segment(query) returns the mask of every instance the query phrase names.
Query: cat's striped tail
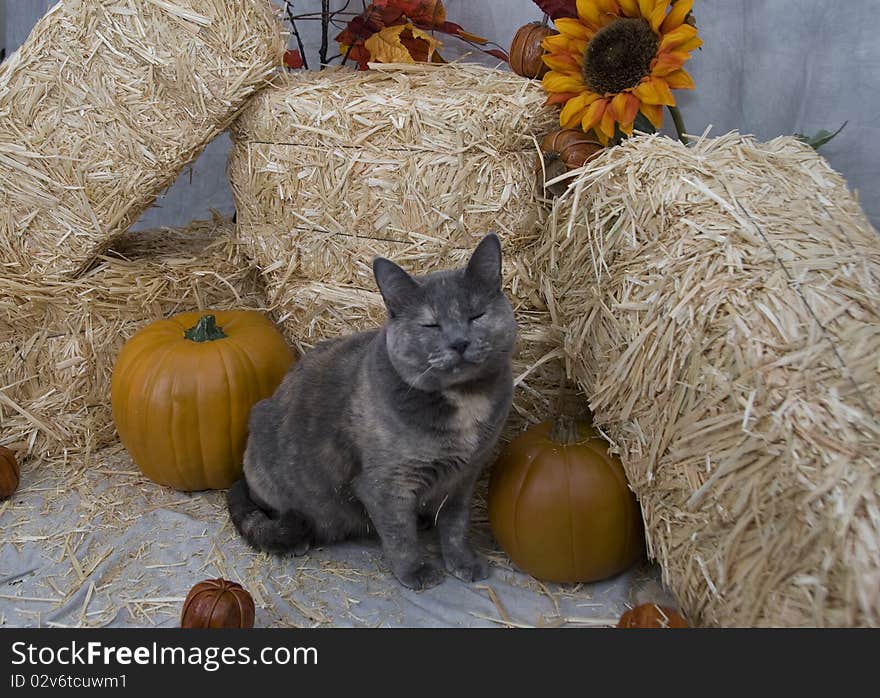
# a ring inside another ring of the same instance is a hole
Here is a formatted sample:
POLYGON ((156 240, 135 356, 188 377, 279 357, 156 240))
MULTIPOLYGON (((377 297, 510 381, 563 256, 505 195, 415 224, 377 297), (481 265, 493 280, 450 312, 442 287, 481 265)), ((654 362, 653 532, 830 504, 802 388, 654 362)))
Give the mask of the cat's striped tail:
POLYGON ((312 536, 312 528, 307 520, 296 512, 288 512, 274 517, 262 509, 251 499, 246 480, 242 477, 230 489, 227 494, 227 503, 231 519, 236 529, 251 546, 258 550, 278 554, 292 553, 302 556, 309 548, 312 536))

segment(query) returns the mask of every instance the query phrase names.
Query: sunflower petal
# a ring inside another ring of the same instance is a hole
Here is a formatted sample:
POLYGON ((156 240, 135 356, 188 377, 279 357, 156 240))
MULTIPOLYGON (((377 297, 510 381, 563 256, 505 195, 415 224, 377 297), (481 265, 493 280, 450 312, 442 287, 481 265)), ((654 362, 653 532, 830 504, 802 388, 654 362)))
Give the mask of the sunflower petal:
POLYGON ((631 18, 640 16, 639 4, 638 0, 618 0, 619 4, 624 15, 631 18))
POLYGON ((638 0, 640 16, 645 18, 649 20, 656 4, 656 0, 638 0))
POLYGON ((570 47, 570 41, 564 34, 554 34, 544 38, 541 43, 542 48, 551 52, 555 52, 568 51, 570 47))
POLYGON ((563 73, 576 72, 580 71, 580 65, 572 55, 567 53, 560 53, 544 54, 542 57, 544 63, 552 70, 563 73))
POLYGON ((621 14, 621 10, 616 0, 596 0, 600 9, 600 24, 604 26, 619 18, 621 14))
MULTIPOLYGON (((595 27, 599 26, 600 9, 594 0, 577 0, 576 5, 577 9, 577 13, 581 20, 595 27)), ((558 24, 558 20, 554 20, 554 24, 558 24)))
POLYGON ((581 124, 582 128, 585 132, 590 130, 600 122, 603 117, 608 105, 608 99, 598 99, 589 105, 582 119, 581 124))
POLYGON ((589 40, 574 40, 570 40, 570 47, 569 51, 574 55, 578 57, 582 58, 586 51, 586 49, 589 43, 589 40))
POLYGON ((695 85, 691 76, 684 70, 679 70, 670 74, 664 78, 670 88, 677 89, 694 89, 695 85))
POLYGON ((654 9, 650 16, 650 22, 652 30, 656 33, 660 34, 660 28, 665 18, 671 0, 659 0, 656 4, 654 9))
POLYGON ((682 25, 663 36, 658 47, 658 52, 662 52, 666 50, 674 49, 696 37, 697 33, 697 28, 687 24, 682 25))
POLYGON ((632 136, 634 129, 634 121, 626 123, 620 123, 619 126, 621 132, 628 136, 632 136))
POLYGON ((553 22, 557 30, 563 35, 571 39, 588 39, 592 35, 587 26, 578 20, 571 18, 559 18, 553 22))
POLYGON ((664 77, 675 71, 679 70, 690 57, 686 52, 675 51, 673 52, 665 52, 659 55, 655 60, 651 69, 651 75, 655 77, 664 77))
POLYGON ((586 87, 581 76, 562 73, 552 70, 543 77, 542 82, 544 89, 549 92, 570 92, 579 93, 586 90, 586 87))
POLYGON ((663 107, 660 105, 656 105, 642 104, 640 108, 641 113, 645 116, 656 129, 660 129, 662 125, 663 113, 663 107))
POLYGON ((564 128, 573 128, 580 124, 588 106, 600 97, 593 92, 584 92, 567 101, 562 109, 559 119, 560 125, 564 128))
POLYGON ((693 7, 693 0, 678 0, 673 6, 670 12, 661 25, 661 31, 666 34, 682 25, 686 17, 693 7))
POLYGON ((553 93, 549 94, 544 103, 544 106, 548 106, 562 104, 566 103, 569 100, 577 96, 578 93, 568 93, 563 92, 559 93, 553 93))
POLYGON ((598 128, 594 128, 593 133, 595 137, 603 146, 607 146, 610 139, 598 128))
POLYGON ((701 38, 695 37, 677 47, 677 50, 682 51, 690 52, 702 46, 703 42, 701 38))
POLYGON ((630 93, 618 93, 612 100, 609 108, 616 120, 621 123, 630 123, 634 121, 639 109, 640 103, 637 97, 630 93))
POLYGON ((607 136, 612 139, 615 134, 615 127, 616 121, 610 109, 606 109, 604 113, 598 128, 607 136))
POLYGON ((619 4, 617 0, 596 0, 602 12, 606 13, 620 15, 620 8, 619 4))
POLYGON ((662 105, 675 106, 675 100, 665 80, 661 78, 652 77, 643 81, 633 90, 633 94, 643 103, 653 105, 662 105))

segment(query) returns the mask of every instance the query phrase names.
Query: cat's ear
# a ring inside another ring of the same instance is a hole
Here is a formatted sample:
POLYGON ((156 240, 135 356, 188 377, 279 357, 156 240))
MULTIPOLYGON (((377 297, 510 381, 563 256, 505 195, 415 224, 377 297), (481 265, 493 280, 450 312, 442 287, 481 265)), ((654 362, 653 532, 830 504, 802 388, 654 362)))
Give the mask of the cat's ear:
POLYGON ((494 233, 488 233, 479 244, 469 260, 466 270, 465 275, 469 283, 480 291, 488 293, 495 293, 501 291, 501 273, 502 269, 501 248, 499 237, 494 233))
POLYGON ((410 275, 395 263, 383 257, 376 257, 373 261, 373 270, 375 279, 390 316, 394 317, 409 303, 419 296, 421 287, 410 275))

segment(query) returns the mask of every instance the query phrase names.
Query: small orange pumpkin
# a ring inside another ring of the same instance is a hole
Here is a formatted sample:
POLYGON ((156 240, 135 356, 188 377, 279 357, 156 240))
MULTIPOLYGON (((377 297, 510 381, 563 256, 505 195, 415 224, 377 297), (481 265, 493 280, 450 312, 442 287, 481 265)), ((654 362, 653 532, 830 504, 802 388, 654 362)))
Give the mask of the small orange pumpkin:
POLYGON ((241 476, 249 412, 255 403, 272 395, 293 361, 293 353, 273 323, 258 311, 227 311, 187 312, 147 325, 129 339, 118 354, 111 381, 111 401, 113 417, 121 441, 143 473, 155 482, 185 491, 227 488, 241 476))
POLYGON ((582 131, 578 129, 559 129, 548 134, 542 139, 541 149, 545 155, 545 162, 548 157, 558 157, 569 171, 581 167, 587 162, 597 156, 604 148, 601 143, 589 137, 582 131))
POLYGON ((613 576, 627 569, 642 556, 644 547, 643 528, 638 503, 629 488, 619 459, 610 455, 605 442, 589 423, 560 420, 541 423, 526 430, 507 446, 492 470, 488 495, 488 513, 493 534, 515 565, 536 578, 557 582, 593 582, 613 576))
POLYGON ((623 613, 617 626, 619 628, 690 628, 688 622, 675 610, 651 603, 640 605, 623 613))
POLYGON ((550 70, 543 60, 544 50, 541 44, 544 38, 559 33, 549 27, 539 22, 533 22, 519 28, 512 39, 509 52, 509 63, 512 71, 521 76, 534 79, 540 79, 550 70))
POLYGON ((13 452, 7 448, 0 445, 0 500, 6 499, 12 496, 16 491, 20 481, 20 467, 13 452))
POLYGON ((181 617, 181 628, 252 628, 254 624, 255 608, 252 597, 240 584, 222 579, 200 581, 191 589, 184 602, 181 617))

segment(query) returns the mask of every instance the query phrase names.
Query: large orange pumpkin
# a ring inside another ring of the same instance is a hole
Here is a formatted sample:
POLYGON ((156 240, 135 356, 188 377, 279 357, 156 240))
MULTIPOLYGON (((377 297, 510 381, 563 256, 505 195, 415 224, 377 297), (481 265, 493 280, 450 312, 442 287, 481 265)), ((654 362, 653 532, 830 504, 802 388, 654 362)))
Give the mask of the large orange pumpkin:
POLYGON ((523 432, 507 446, 492 470, 488 498, 489 518, 494 536, 515 565, 536 578, 557 582, 593 582, 618 574, 637 562, 644 550, 643 527, 637 501, 630 490, 620 461, 608 453, 607 444, 587 422, 546 421, 523 432))
POLYGON ((145 326, 125 343, 117 358, 111 381, 111 401, 114 421, 123 445, 146 476, 161 484, 185 491, 226 488, 241 476, 249 411, 258 400, 271 396, 295 358, 291 350, 272 322, 256 311, 209 311, 183 313, 145 326))

